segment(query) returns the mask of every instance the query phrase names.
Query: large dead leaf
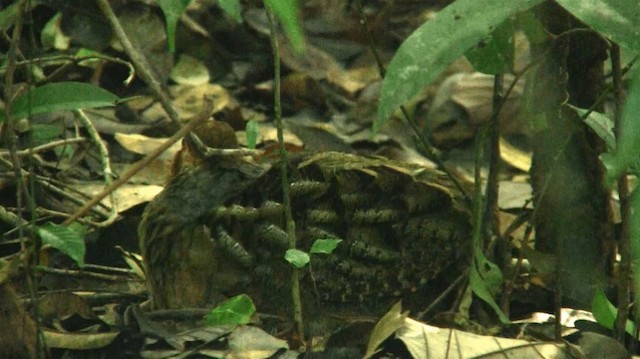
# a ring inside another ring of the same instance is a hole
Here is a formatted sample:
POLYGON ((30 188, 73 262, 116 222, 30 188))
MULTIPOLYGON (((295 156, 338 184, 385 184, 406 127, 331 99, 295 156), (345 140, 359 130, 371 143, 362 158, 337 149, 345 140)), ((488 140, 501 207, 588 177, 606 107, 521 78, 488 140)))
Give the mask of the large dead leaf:
POLYGON ((487 358, 501 358, 510 357, 539 359, 544 358, 574 358, 566 344, 542 342, 533 342, 522 340, 478 335, 454 329, 446 329, 435 327, 407 318, 404 322, 404 326, 396 332, 396 337, 405 344, 412 357, 417 359, 436 358, 448 358, 452 359, 480 357, 487 358))
MULTIPOLYGON (((139 204, 148 202, 155 197, 158 193, 162 191, 163 187, 158 185, 125 184, 116 189, 114 193, 118 207, 118 213, 120 213, 139 204)), ((90 196, 93 196, 99 193, 104 189, 104 185, 99 183, 84 183, 82 184, 76 184, 72 185, 73 188, 82 192, 90 196)), ((101 202, 111 207, 111 201, 108 196, 101 202)))
POLYGON ((43 333, 47 347, 52 348, 60 348, 80 350, 96 349, 105 347, 110 344, 121 333, 117 332, 93 333, 65 333, 52 331, 44 329, 43 333))
POLYGON ((391 335, 402 327, 404 322, 408 315, 408 312, 401 313, 401 303, 399 302, 391 308, 378 322, 374 328, 370 336, 366 352, 363 359, 367 359, 371 357, 379 351, 379 346, 391 335))

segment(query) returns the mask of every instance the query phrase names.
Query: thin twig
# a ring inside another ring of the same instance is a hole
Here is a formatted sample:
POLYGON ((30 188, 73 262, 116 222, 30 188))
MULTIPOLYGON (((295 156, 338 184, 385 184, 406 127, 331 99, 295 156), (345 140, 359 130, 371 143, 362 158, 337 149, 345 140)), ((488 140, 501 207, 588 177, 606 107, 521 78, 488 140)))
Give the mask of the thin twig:
MULTIPOLYGON (((59 181, 39 175, 36 175, 29 171, 20 168, 21 178, 29 177, 36 181, 36 183, 49 191, 54 193, 80 206, 89 198, 86 194, 80 192, 59 181), (81 198, 72 194, 75 193, 85 198, 81 198)), ((107 213, 94 207, 93 212, 103 217, 108 217, 107 213)), ((0 164, 13 167, 11 163, 0 157, 0 164)), ((16 178, 15 180, 17 183, 20 179, 16 178)), ((0 174, 1 177, 5 174, 0 174)))
MULTIPOLYGON (((105 281, 114 282, 132 281, 132 276, 114 275, 85 271, 86 270, 80 270, 60 269, 42 266, 37 266, 34 268, 38 271, 45 273, 62 276, 80 278, 91 278, 105 281)), ((141 279, 133 279, 136 281, 141 281, 141 279)))
MULTIPOLYGON (((133 79, 135 75, 135 71, 132 64, 130 62, 103 54, 97 53, 85 56, 65 55, 58 55, 46 57, 27 59, 15 62, 16 67, 28 66, 33 64, 44 65, 64 65, 68 63, 79 64, 84 61, 93 61, 98 60, 103 61, 107 61, 124 65, 129 69, 129 76, 122 82, 125 84, 129 84, 133 79)), ((0 67, 0 74, 6 72, 7 67, 4 65, 0 67)), ((50 78, 55 76, 55 72, 47 76, 50 78)))
POLYGON ((437 298, 433 300, 427 308, 421 312, 417 314, 416 319, 421 320, 425 318, 427 314, 434 310, 438 305, 444 301, 444 299, 466 279, 468 278, 468 268, 452 282, 437 298))
MULTIPOLYGON (((286 230, 289 241, 289 249, 296 249, 296 235, 295 224, 292 213, 289 191, 290 187, 288 176, 287 160, 288 154, 284 142, 283 127, 281 115, 280 80, 280 68, 279 45, 277 38, 277 31, 274 19, 268 4, 265 1, 265 6, 270 28, 270 38, 273 56, 274 66, 274 115, 277 127, 277 135, 280 151, 280 168, 282 183, 283 199, 283 203, 286 225, 286 230)), ((302 309, 302 305, 300 295, 299 269, 292 266, 291 277, 291 290, 293 309, 294 322, 296 323, 297 331, 301 338, 304 338, 304 327, 302 309)))
MULTIPOLYGON (((17 145, 15 137, 16 131, 16 120, 12 114, 12 102, 14 99, 14 94, 12 89, 14 85, 14 76, 16 68, 16 55, 19 50, 18 45, 21 44, 21 35, 23 28, 23 17, 27 12, 27 7, 28 1, 24 0, 20 0, 17 5, 16 17, 13 29, 13 33, 9 43, 9 48, 6 55, 6 68, 4 88, 5 97, 4 106, 4 113, 6 121, 8 136, 4 136, 7 140, 15 173, 17 180, 16 191, 18 211, 18 218, 22 219, 24 206, 24 197, 28 196, 22 176, 22 164, 19 156, 16 155, 17 151, 17 145)), ((39 249, 38 242, 36 239, 35 244, 35 256, 25 255, 23 261, 25 268, 27 286, 30 298, 36 303, 36 295, 37 281, 32 270, 32 264, 37 262, 39 249)), ((44 357, 42 330, 37 308, 35 311, 36 333, 35 353, 30 353, 38 358, 44 357)), ((29 253, 28 248, 27 239, 24 235, 26 221, 18 220, 17 224, 19 235, 21 239, 21 253, 29 253)), ((32 216, 32 222, 27 226, 31 227, 35 218, 32 216)), ((29 231, 30 236, 35 233, 29 231)), ((30 81, 29 71, 27 77, 30 81)))
MULTIPOLYGON (((121 43, 125 51, 132 61, 141 77, 148 85, 174 125, 178 128, 182 126, 179 114, 172 105, 169 97, 161 85, 153 71, 151 66, 143 54, 140 53, 133 45, 129 39, 110 5, 108 0, 97 0, 98 5, 106 17, 116 37, 121 43)), ((188 134, 190 140, 199 152, 204 154, 206 151, 206 147, 194 133, 188 134)))
MULTIPOLYGON (((114 175, 111 169, 108 150, 104 142, 90 120, 82 110, 73 110, 76 117, 85 128, 98 149, 100 156, 102 166, 104 181, 107 186, 113 182, 114 175)), ((106 220, 92 224, 98 227, 105 227, 113 223, 116 219, 118 214, 117 207, 117 200, 113 191, 109 194, 111 203, 110 212, 106 220)))
MULTIPOLYGON (((64 139, 52 141, 48 143, 28 149, 24 150, 20 150, 16 152, 16 156, 29 156, 33 154, 43 152, 60 146, 64 146, 75 143, 80 143, 86 141, 86 138, 82 137, 78 137, 76 138, 64 139)), ((3 156, 9 154, 9 151, 4 150, 0 150, 0 156, 3 156)))
POLYGON ((133 165, 127 172, 97 195, 63 222, 63 225, 68 225, 72 223, 107 196, 110 193, 126 182, 149 163, 159 156, 172 145, 189 133, 194 128, 201 124, 209 118, 212 105, 210 101, 204 112, 194 118, 186 125, 184 126, 160 146, 141 160, 133 165))

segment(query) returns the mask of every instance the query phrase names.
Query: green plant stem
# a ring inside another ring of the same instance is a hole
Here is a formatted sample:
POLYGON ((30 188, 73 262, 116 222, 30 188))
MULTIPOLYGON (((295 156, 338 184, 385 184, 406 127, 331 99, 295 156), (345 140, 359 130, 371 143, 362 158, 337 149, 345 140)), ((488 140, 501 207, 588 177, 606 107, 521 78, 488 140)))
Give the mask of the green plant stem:
MULTIPOLYGON (((33 266, 38 264, 40 246, 38 238, 34 232, 27 229, 35 227, 35 207, 32 196, 28 193, 23 176, 21 159, 17 154, 16 131, 16 120, 11 114, 11 108, 15 95, 12 90, 14 85, 14 77, 17 61, 16 56, 19 51, 18 44, 21 44, 21 36, 23 29, 23 17, 27 12, 27 8, 30 4, 29 0, 20 0, 17 7, 17 14, 12 35, 7 53, 4 89, 5 95, 4 108, 7 127, 5 139, 7 141, 16 178, 16 190, 17 216, 20 220, 17 222, 17 226, 21 249, 28 291, 35 308, 36 338, 35 349, 35 358, 44 358, 44 348, 40 316, 38 310, 37 286, 37 280, 34 276, 33 266), (26 197, 32 217, 30 222, 22 221, 26 197), (30 251, 25 232, 29 233, 33 241, 30 251)), ((33 176, 29 176, 29 184, 33 193, 33 176)), ((29 71, 27 76, 29 81, 29 71)))
MULTIPOLYGON (((96 146, 100 157, 105 185, 109 185, 113 182, 113 178, 116 177, 111 169, 111 166, 108 149, 105 143, 101 138, 101 136, 83 110, 78 109, 73 111, 77 119, 84 127, 96 146)), ((111 203, 109 211, 109 215, 103 222, 92 222, 92 225, 104 228, 114 223, 118 216, 117 203, 115 195, 113 192, 109 194, 111 203)))
MULTIPOLYGON (((482 159, 484 155, 484 150, 488 129, 487 125, 480 127, 480 131, 477 132, 475 137, 474 174, 474 198, 472 214, 472 222, 473 232, 472 236, 473 240, 473 253, 477 251, 483 251, 482 241, 483 235, 483 228, 482 224, 484 211, 484 197, 482 191, 482 177, 481 175, 482 159)), ((473 254, 473 264, 475 262, 475 254, 473 254)))
MULTIPOLYGON (((625 171, 618 179, 618 190, 620 203, 621 221, 621 226, 619 242, 619 251, 621 258, 617 279, 618 299, 618 311, 614 326, 614 334, 617 340, 624 345, 625 339, 625 327, 629 314, 631 271, 631 221, 631 204, 629 199, 630 193, 628 179, 625 171)), ((610 51, 613 81, 613 88, 615 108, 615 134, 618 140, 621 136, 621 117, 624 100, 622 80, 622 73, 620 55, 620 47, 614 43, 610 51)))
POLYGON ((485 237, 488 241, 493 235, 499 235, 498 206, 498 197, 499 185, 498 176, 500 168, 500 125, 498 116, 502 99, 503 85, 504 75, 495 75, 494 81, 493 104, 493 112, 492 117, 488 126, 490 150, 489 155, 489 170, 487 178, 486 193, 486 200, 483 224, 485 237))
MULTIPOLYGON (((277 128, 277 135, 280 152, 280 168, 282 181, 283 203, 286 225, 286 230, 289 241, 289 249, 296 249, 295 223, 292 214, 289 190, 290 186, 288 178, 287 158, 288 154, 285 146, 283 132, 283 127, 281 115, 280 78, 280 67, 279 46, 274 17, 265 0, 265 6, 270 28, 270 38, 273 55, 274 67, 274 115, 277 128)), ((299 269, 293 266, 291 267, 291 292, 293 308, 293 314, 299 336, 303 339, 304 331, 304 325, 302 311, 302 305, 300 296, 299 269)))

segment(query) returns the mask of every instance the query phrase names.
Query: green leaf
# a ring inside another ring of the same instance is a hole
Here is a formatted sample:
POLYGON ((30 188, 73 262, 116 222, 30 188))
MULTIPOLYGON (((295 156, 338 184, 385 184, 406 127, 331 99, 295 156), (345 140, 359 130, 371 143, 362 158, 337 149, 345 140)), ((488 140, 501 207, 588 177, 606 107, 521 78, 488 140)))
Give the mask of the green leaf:
POLYGON ((97 57, 102 55, 97 51, 85 48, 81 48, 76 52, 75 57, 78 58, 96 56, 96 58, 87 59, 79 62, 78 63, 79 66, 82 66, 95 69, 99 64, 105 61, 97 57))
POLYGON ((38 146, 50 142, 55 139, 58 139, 62 137, 64 133, 64 127, 59 124, 39 123, 31 125, 30 129, 31 135, 29 146, 38 146))
MULTIPOLYGON (((614 131, 614 121, 605 114, 594 111, 592 111, 584 120, 587 125, 591 128, 596 135, 604 141, 609 151, 614 151, 616 147, 616 143, 614 131)), ((582 119, 587 114, 588 110, 569 105, 567 105, 575 110, 582 119)))
POLYGON ((187 7, 192 0, 157 0, 158 4, 163 12, 166 22, 168 45, 169 50, 171 53, 175 52, 175 30, 180 17, 187 7))
POLYGON ((501 286, 503 277, 501 272, 498 266, 488 261, 481 251, 476 250, 474 264, 471 269, 470 274, 470 284, 471 288, 476 295, 492 307, 502 323, 509 323, 509 319, 499 307, 494 298, 497 294, 501 286))
POLYGON ((285 260, 291 264, 298 268, 302 268, 310 262, 310 257, 306 252, 296 249, 288 249, 285 254, 285 260))
MULTIPOLYGON (((6 31, 13 26, 18 16, 19 9, 21 5, 18 1, 13 1, 0 11, 0 30, 6 31)), ((28 9, 26 11, 27 13, 33 9, 33 8, 41 3, 41 0, 33 1, 27 2, 28 9)))
POLYGON ((534 6, 544 0, 457 0, 442 10, 432 19, 423 24, 403 42, 391 62, 383 82, 377 118, 372 129, 375 135, 385 120, 392 115, 394 111, 407 101, 411 99, 438 77, 441 72, 452 62, 461 56, 471 47, 484 39, 509 17, 534 6))
POLYGON ((302 28, 297 15, 298 11, 298 7, 297 0, 265 0, 266 5, 271 9, 280 22, 296 53, 300 54, 304 53, 305 47, 305 43, 302 28))
POLYGON ((610 185, 631 165, 635 164, 638 160, 638 155, 640 152, 640 121, 637 120, 637 114, 640 113, 640 72, 636 72, 632 81, 625 105, 624 106, 620 122, 620 136, 617 140, 616 150, 612 156, 607 158, 610 160, 606 164, 607 168, 607 180, 610 185))
POLYGON ((544 43, 548 41, 548 34, 540 20, 532 11, 526 11, 519 14, 516 18, 518 28, 522 29, 531 45, 544 43))
POLYGON ((242 22, 241 9, 239 0, 219 0, 219 5, 221 9, 237 22, 240 23, 242 22))
MULTIPOLYGON (((112 106, 119 100, 119 97, 106 90, 90 84, 78 82, 61 82, 43 85, 30 91, 16 99, 12 104, 12 115, 16 118, 27 117, 31 115, 56 111, 112 106)), ((0 122, 4 121, 4 114, 0 111, 0 122)))
POLYGON ((503 74, 512 71, 514 64, 515 51, 514 40, 514 28, 512 20, 507 20, 502 24, 489 36, 485 39, 481 41, 465 53, 466 57, 477 71, 488 74, 503 74))
POLYGON ((224 301, 217 306, 206 316, 205 321, 206 325, 212 326, 225 325, 238 325, 250 323, 251 317, 256 313, 256 307, 250 298, 246 294, 242 294, 228 299, 224 301))
POLYGON ((259 124, 258 123, 255 119, 252 119, 247 122, 245 130, 246 137, 247 143, 247 147, 250 149, 255 149, 256 147, 257 141, 260 134, 259 124))
MULTIPOLYGON (((617 309, 608 299, 602 288, 597 288, 592 301, 592 313, 597 322, 604 327, 612 330, 614 327, 615 319, 617 315, 617 309)), ((634 323, 628 319, 625 327, 625 331, 632 336, 634 336, 634 323)))
POLYGON ((640 53, 640 13, 637 0, 558 0, 557 2, 567 10, 583 22, 620 45, 636 53, 640 53))
POLYGON ((331 254, 336 249, 338 245, 343 240, 339 239, 318 239, 313 242, 310 252, 312 254, 331 254))
POLYGON ((83 237, 83 232, 79 229, 83 227, 62 226, 50 222, 38 228, 38 233, 44 245, 48 245, 67 255, 77 263, 79 267, 84 266, 84 259, 86 247, 83 237))
POLYGON ((57 13, 47 22, 42 30, 40 35, 40 39, 42 46, 45 50, 55 49, 60 50, 68 50, 70 43, 70 38, 64 34, 60 28, 61 21, 62 17, 62 13, 57 13))

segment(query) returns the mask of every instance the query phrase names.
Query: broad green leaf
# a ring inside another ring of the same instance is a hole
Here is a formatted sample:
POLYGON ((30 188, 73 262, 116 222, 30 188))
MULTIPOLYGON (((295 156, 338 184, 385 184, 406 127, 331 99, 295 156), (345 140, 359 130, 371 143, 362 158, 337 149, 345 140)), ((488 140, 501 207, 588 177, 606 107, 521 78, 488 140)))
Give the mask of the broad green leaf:
POLYGON ((404 103, 411 99, 432 82, 452 62, 461 56, 471 47, 487 37, 502 23, 510 17, 522 11, 529 9, 544 0, 457 0, 442 10, 432 19, 422 25, 404 41, 390 63, 381 91, 380 103, 376 121, 373 127, 374 135, 389 116, 404 103))
POLYGON ((310 253, 315 254, 331 254, 336 249, 338 245, 343 240, 339 239, 318 239, 314 241, 310 250, 310 253))
MULTIPOLYGON (((597 288, 592 301, 592 313, 597 322, 604 327, 608 329, 613 329, 618 310, 607 298, 602 288, 597 288)), ((634 323, 628 320, 625 326, 625 331, 632 336, 634 335, 634 323)))
POLYGON ((298 268, 302 268, 310 262, 310 257, 306 252, 296 249, 288 249, 285 254, 285 260, 291 264, 298 268))
POLYGON ((265 0, 266 6, 267 4, 281 23, 287 36, 289 39, 296 53, 301 54, 304 52, 305 44, 303 32, 298 16, 298 4, 297 0, 265 0))
POLYGON ((50 222, 38 228, 38 232, 43 244, 48 245, 67 255, 77 263, 79 267, 83 267, 86 247, 83 237, 82 230, 76 228, 71 226, 67 227, 50 222))
POLYGON ((495 264, 488 261, 481 251, 476 250, 475 257, 475 262, 470 271, 470 284, 471 288, 476 295, 492 307, 502 323, 508 323, 509 319, 499 307, 494 298, 498 291, 502 283, 502 274, 500 270, 495 264))
POLYGON ((168 46, 170 52, 175 52, 175 30, 180 17, 187 7, 192 0, 157 0, 158 4, 163 12, 166 22, 168 46))
POLYGON ((549 41, 548 34, 540 20, 532 11, 524 11, 516 17, 517 25, 518 28, 523 30, 530 44, 540 44, 549 41))
POLYGON ((241 9, 239 0, 219 0, 218 3, 221 9, 237 22, 240 23, 242 22, 241 9))
POLYGON ((38 146, 50 142, 55 139, 58 139, 62 137, 64 133, 64 127, 59 124, 40 123, 36 123, 30 126, 30 130, 31 134, 30 139, 29 146, 38 146))
POLYGON ((255 306, 251 299, 246 294, 242 294, 223 301, 208 314, 205 319, 205 323, 210 326, 227 325, 240 325, 249 323, 256 310, 255 306))
POLYGON ((603 161, 607 169, 607 180, 610 185, 630 166, 638 161, 638 154, 640 154, 640 122, 637 117, 640 112, 640 72, 636 72, 632 81, 625 105, 624 106, 620 122, 620 136, 617 140, 616 150, 612 156, 603 156, 603 161))
POLYGON ((487 74, 504 74, 513 70, 515 53, 514 38, 514 30, 513 21, 507 20, 486 38, 478 43, 467 51, 465 55, 477 72, 478 71, 487 74))
MULTIPOLYGON (((61 82, 43 85, 30 91, 16 99, 12 105, 12 113, 15 118, 21 118, 31 115, 56 111, 112 106, 119 100, 119 97, 106 90, 90 84, 78 82, 61 82)), ((0 111, 0 122, 4 121, 4 114, 0 111)))
POLYGON ((558 0, 557 2, 579 19, 600 33, 606 36, 623 47, 630 49, 636 53, 640 53, 640 8, 637 0, 558 0))
POLYGON ((250 149, 255 149, 260 133, 259 125, 257 121, 254 119, 250 119, 247 123, 245 130, 246 137, 247 143, 247 147, 250 149))

